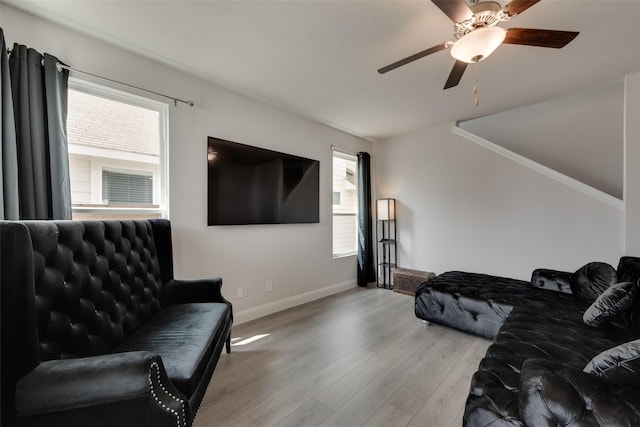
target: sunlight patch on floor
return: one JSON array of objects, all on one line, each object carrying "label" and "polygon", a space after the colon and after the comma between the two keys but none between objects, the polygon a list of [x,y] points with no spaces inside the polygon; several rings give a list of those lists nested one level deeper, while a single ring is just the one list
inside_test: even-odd
[{"label": "sunlight patch on floor", "polygon": [[259,334],[253,336],[249,338],[244,339],[241,337],[233,338],[231,339],[232,343],[232,346],[242,346],[247,345],[254,342],[266,337],[270,335],[271,334]]}]

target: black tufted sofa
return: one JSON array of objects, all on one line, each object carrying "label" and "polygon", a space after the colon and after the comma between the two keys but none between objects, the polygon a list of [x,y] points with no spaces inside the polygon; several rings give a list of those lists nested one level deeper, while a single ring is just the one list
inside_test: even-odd
[{"label": "black tufted sofa", "polygon": [[[595,357],[611,348],[640,338],[638,316],[640,309],[638,298],[623,319],[599,327],[587,326],[583,320],[583,314],[591,305],[572,294],[573,274],[542,269],[534,271],[531,282],[464,272],[448,272],[426,282],[417,289],[415,307],[417,317],[492,339],[492,343],[472,379],[464,415],[464,427],[611,426],[640,426],[640,370],[635,366],[626,367],[624,382],[586,372],[585,366]],[[617,280],[637,283],[640,278],[640,258],[622,257],[617,270]]]},{"label": "black tufted sofa", "polygon": [[128,221],[46,221],[0,222],[1,407],[1,424],[8,426],[190,426],[224,346],[230,352],[231,304],[221,296],[221,279],[177,280],[173,277],[171,225],[167,220],[132,220]]}]

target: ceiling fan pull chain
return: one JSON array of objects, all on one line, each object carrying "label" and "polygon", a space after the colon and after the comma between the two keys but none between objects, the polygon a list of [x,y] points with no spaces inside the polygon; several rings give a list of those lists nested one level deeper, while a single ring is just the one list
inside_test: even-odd
[{"label": "ceiling fan pull chain", "polygon": [[478,96],[477,79],[475,84],[472,89],[472,93],[475,95],[475,99],[474,103],[476,107],[479,106],[479,100]]}]

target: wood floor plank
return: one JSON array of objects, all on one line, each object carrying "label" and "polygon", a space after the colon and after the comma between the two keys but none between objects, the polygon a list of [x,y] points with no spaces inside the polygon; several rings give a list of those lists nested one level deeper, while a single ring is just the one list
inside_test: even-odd
[{"label": "wood floor plank", "polygon": [[[352,399],[348,401],[328,419],[328,425],[365,425],[382,423],[377,412],[382,410],[383,418],[387,418],[387,426],[390,421],[400,425],[405,416],[399,417],[395,420],[388,420],[388,410],[384,408],[385,403],[405,389],[418,378],[431,378],[439,373],[439,367],[434,363],[434,359],[446,360],[449,366],[458,357],[455,351],[459,346],[460,337],[455,335],[445,335],[444,328],[434,328],[426,333],[432,335],[431,339],[423,337],[425,330],[419,330],[421,336],[416,340],[418,345],[405,354],[399,354],[386,371],[379,372],[375,380],[358,392]],[[405,411],[406,416],[414,416],[411,412]],[[415,413],[419,410],[420,406],[415,409]],[[373,420],[369,414],[374,414]],[[429,377],[424,373],[430,373]],[[395,406],[400,409],[400,405]]]},{"label": "wood floor plank", "polygon": [[[428,327],[431,332],[441,332],[443,336],[439,338],[418,355],[410,354],[413,364],[407,368],[411,375],[407,379],[389,398],[386,404],[394,407],[410,419],[414,417],[444,380],[450,375],[450,370],[464,354],[465,349],[474,341],[464,334],[453,331],[448,331],[442,327],[434,325]],[[386,418],[388,409],[382,408],[382,414],[375,413],[367,422],[377,424],[381,422],[378,418]]]},{"label": "wood floor plank", "polygon": [[375,412],[373,416],[366,420],[365,425],[368,427],[377,427],[400,426],[406,426],[411,421],[412,417],[405,412],[399,409],[393,405],[388,403],[385,403]]},{"label": "wood floor plank", "polygon": [[347,375],[318,395],[318,399],[324,403],[329,407],[336,410],[344,405],[344,403],[353,397],[379,376],[381,372],[385,371],[401,357],[405,355],[412,349],[419,345],[419,337],[413,333],[405,332],[401,333],[391,342],[386,341],[387,345],[377,351],[376,357],[363,363]]},{"label": "wood floor plank", "polygon": [[[436,325],[425,326],[414,316],[414,298],[377,288],[357,288],[234,327],[232,333],[234,345],[231,353],[221,356],[194,423],[194,427],[217,426],[245,427],[292,426],[300,427],[333,426],[337,427],[430,425],[447,426],[459,425],[470,380],[490,341]],[[242,339],[265,335],[259,339],[242,345]]]},{"label": "wood floor plank", "polygon": [[[256,425],[248,416],[242,416],[240,417],[235,419],[232,423],[228,424],[227,423],[227,427],[257,427],[257,423]],[[215,423],[209,424],[211,426],[218,425],[217,422],[213,422]]]},{"label": "wood floor plank", "polygon": [[464,408],[461,408],[458,414],[453,420],[449,426],[450,427],[459,427],[463,425]]},{"label": "wood floor plank", "polygon": [[271,398],[266,399],[264,403],[257,407],[248,414],[252,420],[261,426],[268,426],[277,424],[282,417],[294,412],[311,400],[316,400],[315,397],[319,392],[340,379],[366,360],[374,356],[372,353],[368,353],[364,352],[349,352],[338,360],[330,364],[325,368],[314,373],[297,385],[289,389],[277,393]]},{"label": "wood floor plank", "polygon": [[466,352],[450,370],[445,380],[441,382],[425,404],[407,426],[428,426],[439,427],[450,425],[453,419],[457,417],[461,408],[463,408],[468,395],[471,376],[477,369],[478,362],[486,352],[489,342],[476,341],[471,344]]},{"label": "wood floor plank", "polygon": [[278,427],[289,427],[312,426],[317,425],[330,415],[332,411],[316,399],[312,399],[299,407],[299,408],[292,413],[288,415],[275,425]]}]

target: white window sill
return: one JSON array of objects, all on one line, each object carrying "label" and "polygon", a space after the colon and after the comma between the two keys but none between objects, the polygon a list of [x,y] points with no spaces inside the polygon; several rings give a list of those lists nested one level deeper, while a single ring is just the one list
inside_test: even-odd
[{"label": "white window sill", "polygon": [[350,252],[352,253],[337,254],[333,254],[333,259],[337,259],[350,257],[357,256],[357,252]]}]

